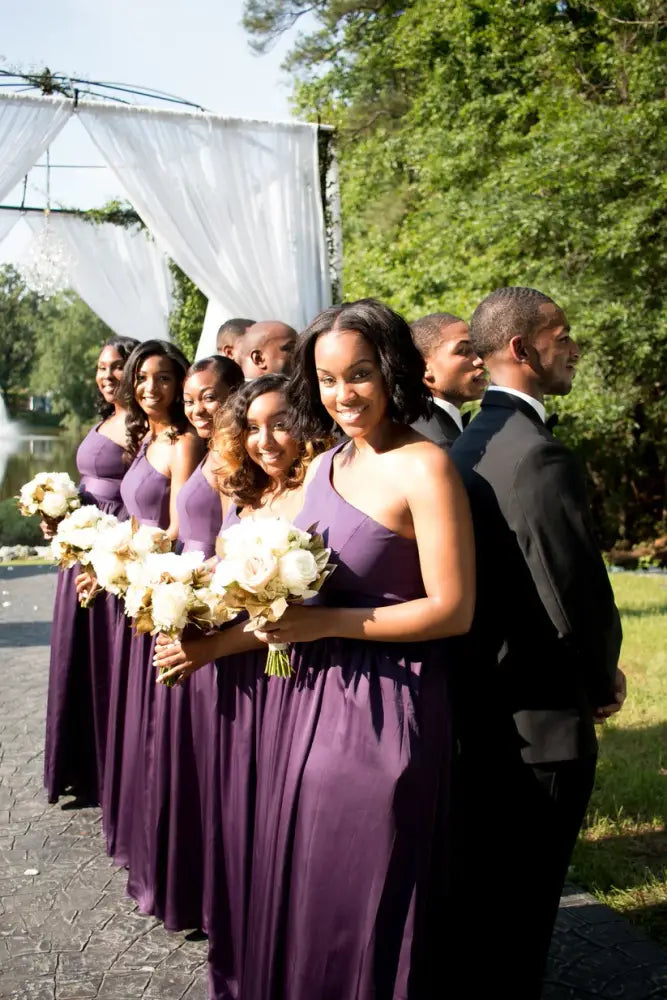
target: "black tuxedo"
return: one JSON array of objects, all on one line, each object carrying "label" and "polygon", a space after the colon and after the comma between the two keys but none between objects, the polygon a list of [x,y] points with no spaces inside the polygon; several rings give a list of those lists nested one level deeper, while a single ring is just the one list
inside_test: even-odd
[{"label": "black tuxedo", "polygon": [[450,642],[456,663],[455,717],[458,721],[461,774],[459,810],[465,821],[460,849],[466,897],[495,890],[485,881],[487,870],[513,883],[508,897],[504,892],[498,927],[493,927],[488,983],[480,981],[478,987],[521,1000],[539,997],[541,976],[567,866],[592,787],[596,749],[593,709],[614,702],[614,681],[621,639],[620,622],[609,581],[594,535],[582,476],[572,453],[555,439],[530,404],[509,393],[495,391],[485,394],[480,413],[449,451],[464,481],[471,502],[477,553],[477,606],[470,635]]},{"label": "black tuxedo", "polygon": [[429,416],[425,418],[420,418],[410,426],[445,450],[449,449],[456,439],[460,436],[461,432],[453,418],[441,407],[433,402],[429,402]]}]

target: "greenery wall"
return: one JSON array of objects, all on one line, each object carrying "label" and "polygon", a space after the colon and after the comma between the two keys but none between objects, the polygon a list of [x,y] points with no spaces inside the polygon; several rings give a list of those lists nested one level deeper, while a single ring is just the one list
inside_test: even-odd
[{"label": "greenery wall", "polygon": [[506,284],[529,284],[546,291],[565,307],[584,353],[573,394],[557,404],[562,416],[558,434],[579,450],[588,467],[604,542],[647,539],[665,532],[667,443],[666,433],[667,325],[665,314],[667,110],[665,87],[667,11],[662,0],[611,0],[574,3],[525,0],[246,0],[244,24],[259,51],[284,30],[297,27],[287,66],[294,80],[294,107],[301,116],[335,125],[342,191],[345,298],[377,295],[412,319],[436,308],[469,316],[476,303],[493,288]]}]

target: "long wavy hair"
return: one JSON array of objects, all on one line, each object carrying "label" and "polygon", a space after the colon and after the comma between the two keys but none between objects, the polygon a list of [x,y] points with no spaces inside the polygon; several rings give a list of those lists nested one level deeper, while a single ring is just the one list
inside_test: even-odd
[{"label": "long wavy hair", "polygon": [[135,389],[137,372],[143,363],[150,357],[157,356],[166,358],[170,361],[177,384],[176,396],[170,408],[169,417],[172,426],[177,434],[183,433],[190,426],[184,412],[182,389],[189,363],[181,351],[171,343],[160,340],[148,340],[138,344],[131,353],[125,365],[121,382],[117,391],[117,398],[127,411],[126,420],[126,450],[132,459],[136,455],[149,427],[148,418],[137,402]]},{"label": "long wavy hair", "polygon": [[315,347],[318,337],[334,330],[357,330],[374,349],[388,396],[387,414],[390,419],[400,424],[409,424],[428,414],[429,392],[423,382],[425,366],[424,361],[413,341],[410,328],[404,319],[384,304],[374,299],[369,298],[328,308],[318,315],[298,338],[288,395],[289,408],[293,416],[297,436],[301,438],[320,437],[334,432],[335,424],[322,402],[314,359]]},{"label": "long wavy hair", "polygon": [[[116,336],[108,339],[102,346],[100,353],[106,348],[110,347],[117,351],[123,361],[126,362],[132,352],[139,342],[133,338],[120,336]],[[111,416],[115,411],[114,402],[107,403],[98,388],[95,404],[96,410],[100,417],[105,420]]]},{"label": "long wavy hair", "polygon": [[[214,421],[214,432],[209,446],[220,461],[215,471],[220,492],[230,497],[240,506],[249,507],[257,506],[271,481],[269,476],[251,459],[246,450],[246,440],[248,429],[247,413],[250,406],[259,396],[272,392],[287,393],[289,378],[281,374],[267,374],[254,379],[233,393],[223,408],[216,413]],[[332,440],[325,438],[299,442],[299,451],[297,457],[287,473],[284,485],[286,489],[295,488],[303,482],[308,466],[315,456],[330,446]]]}]

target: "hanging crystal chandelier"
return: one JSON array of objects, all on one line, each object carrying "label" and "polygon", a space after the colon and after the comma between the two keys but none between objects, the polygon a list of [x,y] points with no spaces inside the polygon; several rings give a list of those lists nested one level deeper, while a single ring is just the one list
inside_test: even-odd
[{"label": "hanging crystal chandelier", "polygon": [[50,221],[50,167],[49,150],[46,150],[46,183],[47,205],[44,212],[44,222],[18,267],[19,272],[27,289],[47,300],[70,286],[70,272],[74,262],[65,245],[53,230]]}]

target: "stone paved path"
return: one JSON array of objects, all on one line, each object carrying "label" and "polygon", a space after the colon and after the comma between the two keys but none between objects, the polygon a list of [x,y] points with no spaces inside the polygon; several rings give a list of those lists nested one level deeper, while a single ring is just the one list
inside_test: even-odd
[{"label": "stone paved path", "polygon": [[[43,734],[49,634],[55,575],[48,567],[0,567],[0,1000],[206,1000],[205,942],[191,942],[182,934],[170,934],[155,920],[141,916],[125,894],[125,872],[114,867],[105,855],[97,809],[69,810],[47,804],[42,786]],[[562,901],[543,1000],[667,1000],[667,953],[620,917],[585,894],[571,887]],[[446,1000],[496,1000],[476,997],[473,987],[464,995]]]}]

